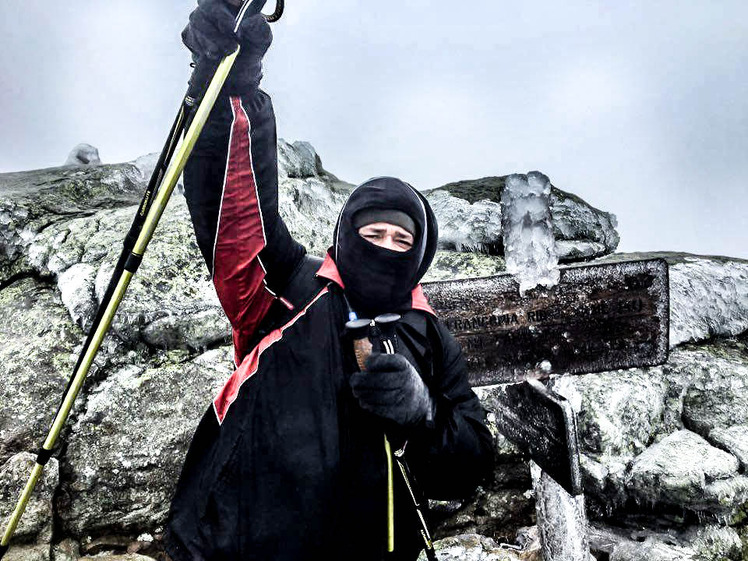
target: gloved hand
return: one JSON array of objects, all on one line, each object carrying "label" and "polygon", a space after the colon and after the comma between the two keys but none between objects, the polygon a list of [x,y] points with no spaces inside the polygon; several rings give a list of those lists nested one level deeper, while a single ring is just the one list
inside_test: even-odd
[{"label": "gloved hand", "polygon": [[190,15],[188,24],[182,32],[182,40],[192,53],[194,61],[199,64],[202,60],[218,61],[235,50],[238,44],[242,48],[224,87],[225,91],[230,94],[239,94],[251,92],[258,88],[262,75],[262,60],[272,41],[272,30],[262,14],[245,17],[236,33],[234,31],[239,7],[232,5],[226,0],[198,0],[198,6]]},{"label": "gloved hand", "polygon": [[417,371],[402,355],[373,353],[366,360],[366,372],[355,372],[351,377],[350,384],[354,395],[358,400],[362,408],[381,417],[391,420],[404,427],[412,427],[425,419],[432,420],[434,405],[429,392]]}]

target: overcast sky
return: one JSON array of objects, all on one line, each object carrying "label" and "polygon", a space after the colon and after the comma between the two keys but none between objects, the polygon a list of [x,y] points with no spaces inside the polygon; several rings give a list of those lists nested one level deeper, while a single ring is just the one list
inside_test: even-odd
[{"label": "overcast sky", "polygon": [[[396,175],[423,189],[457,180],[538,170],[548,175],[555,186],[576,193],[594,206],[617,214],[624,251],[670,250],[748,257],[748,3],[744,0],[529,1],[477,0],[471,2],[439,1],[287,0],[287,16],[274,26],[275,42],[266,58],[264,87],[274,98],[280,135],[288,140],[308,140],[315,146],[327,170],[354,184],[376,175]],[[0,69],[0,173],[62,164],[72,146],[85,141],[98,147],[104,163],[127,161],[161,149],[182,97],[189,72],[189,58],[178,37],[195,0],[128,0],[120,3],[95,0],[2,0],[0,7]]]}]

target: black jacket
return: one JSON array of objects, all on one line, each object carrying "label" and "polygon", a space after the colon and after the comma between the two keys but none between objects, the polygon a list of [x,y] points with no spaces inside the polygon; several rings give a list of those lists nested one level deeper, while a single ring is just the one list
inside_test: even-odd
[{"label": "black jacket", "polygon": [[[203,417],[192,441],[172,504],[167,526],[167,551],[174,560],[262,560],[349,559],[377,561],[386,558],[387,511],[387,475],[384,434],[394,432],[397,443],[407,441],[405,456],[420,487],[429,498],[449,499],[467,496],[491,470],[492,448],[481,405],[468,384],[460,347],[434,314],[418,286],[397,327],[399,350],[419,371],[437,404],[435,419],[404,434],[361,410],[351,392],[347,378],[357,369],[351,343],[343,332],[348,316],[342,283],[332,258],[312,258],[289,234],[277,210],[277,164],[275,123],[270,96],[261,91],[244,98],[220,98],[185,170],[185,190],[199,245],[211,271],[217,293],[233,327],[236,368]],[[395,473],[395,559],[415,559],[422,545],[415,512],[400,478]]]}]

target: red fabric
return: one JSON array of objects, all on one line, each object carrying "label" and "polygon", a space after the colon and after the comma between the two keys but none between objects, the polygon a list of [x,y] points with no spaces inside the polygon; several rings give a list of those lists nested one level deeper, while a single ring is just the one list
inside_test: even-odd
[{"label": "red fabric", "polygon": [[430,313],[431,315],[436,316],[437,314],[430,305],[425,295],[421,284],[418,284],[413,290],[411,294],[412,298],[412,308]]},{"label": "red fabric", "polygon": [[328,279],[334,282],[343,289],[345,287],[336,265],[329,253],[325,256],[323,263],[317,271],[316,276]]},{"label": "red fabric", "polygon": [[257,372],[261,356],[266,350],[283,337],[283,333],[305,314],[310,307],[329,290],[325,287],[317,295],[301,312],[280,328],[274,330],[264,337],[260,342],[243,360],[240,366],[236,369],[220,391],[213,403],[215,411],[219,424],[223,422],[231,404],[235,401],[242,385]]},{"label": "red fabric", "polygon": [[219,298],[233,328],[233,337],[237,362],[244,356],[248,342],[260,321],[267,312],[274,298],[265,288],[263,282],[265,274],[258,257],[266,242],[254,174],[251,150],[250,124],[239,98],[231,98],[233,121],[225,180],[214,251],[213,281]]},{"label": "red fabric", "polygon": [[[336,265],[332,257],[328,253],[316,274],[319,277],[325,278],[334,282],[343,289],[345,287]],[[411,304],[412,309],[424,311],[434,316],[437,315],[429,303],[423,291],[422,285],[418,284],[411,292],[412,303]]]}]

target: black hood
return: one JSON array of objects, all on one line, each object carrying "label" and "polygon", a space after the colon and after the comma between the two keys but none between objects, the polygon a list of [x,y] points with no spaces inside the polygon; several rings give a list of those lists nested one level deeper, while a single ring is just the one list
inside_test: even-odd
[{"label": "black hood", "polygon": [[[426,199],[410,185],[398,179],[390,177],[379,177],[363,183],[351,193],[339,216],[334,234],[332,255],[344,283],[346,296],[359,317],[373,317],[379,314],[398,311],[409,308],[411,304],[410,294],[428,269],[435,255],[438,235],[436,218]],[[399,252],[377,246],[362,238],[352,223],[356,213],[365,209],[395,209],[406,213],[414,221],[416,228],[413,247],[407,251]]]}]

